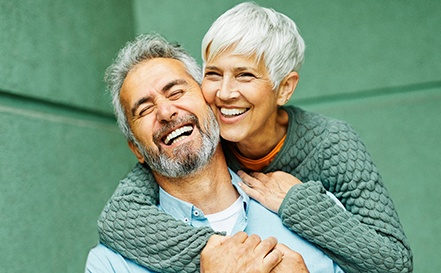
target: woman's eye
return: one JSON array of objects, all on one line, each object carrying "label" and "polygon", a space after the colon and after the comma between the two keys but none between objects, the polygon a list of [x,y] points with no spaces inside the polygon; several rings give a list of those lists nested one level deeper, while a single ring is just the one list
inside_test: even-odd
[{"label": "woman's eye", "polygon": [[207,71],[209,72],[205,72],[204,77],[206,78],[213,79],[221,76],[220,75],[220,74],[216,72],[212,71]]},{"label": "woman's eye", "polygon": [[245,81],[250,81],[255,78],[256,78],[254,74],[245,72],[243,73],[241,73],[237,75],[238,80]]}]

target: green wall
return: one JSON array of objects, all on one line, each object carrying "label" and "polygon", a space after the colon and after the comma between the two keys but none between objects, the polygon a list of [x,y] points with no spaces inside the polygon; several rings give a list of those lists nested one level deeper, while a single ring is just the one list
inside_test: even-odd
[{"label": "green wall", "polygon": [[76,1],[46,0],[10,1],[0,0],[0,212],[0,271],[8,273],[38,272],[83,272],[88,249],[97,243],[96,218],[119,180],[134,162],[121,135],[115,125],[108,98],[104,93],[103,72],[121,46],[134,35],[134,27],[131,1],[109,0],[80,0]]},{"label": "green wall", "polygon": [[[12,1],[0,0],[0,186],[0,243],[0,266],[2,272],[82,272],[88,250],[97,242],[96,219],[118,182],[135,162],[115,124],[102,80],[104,71],[120,47],[137,33],[155,31],[181,43],[200,61],[200,41],[211,23],[224,11],[240,1],[109,0],[79,1],[56,0]],[[377,165],[393,198],[414,252],[415,272],[438,272],[441,263],[437,256],[441,233],[440,187],[436,183],[441,174],[441,149],[439,143],[441,133],[441,36],[436,33],[441,27],[441,1],[417,1],[323,1],[269,1],[256,1],[284,12],[296,21],[307,44],[306,62],[301,71],[301,80],[291,103],[350,122],[363,138]]]}]

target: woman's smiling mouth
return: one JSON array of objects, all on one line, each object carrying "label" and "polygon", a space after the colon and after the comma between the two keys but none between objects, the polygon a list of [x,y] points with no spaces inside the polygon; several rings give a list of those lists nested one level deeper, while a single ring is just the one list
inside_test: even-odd
[{"label": "woman's smiling mouth", "polygon": [[218,109],[220,109],[220,112],[223,116],[228,117],[232,117],[241,115],[249,110],[249,108],[226,108],[222,107]]}]

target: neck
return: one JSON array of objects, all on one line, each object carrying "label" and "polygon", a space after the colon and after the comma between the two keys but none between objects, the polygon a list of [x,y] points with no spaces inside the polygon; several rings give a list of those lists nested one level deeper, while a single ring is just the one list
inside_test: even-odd
[{"label": "neck", "polygon": [[264,131],[260,131],[254,136],[248,137],[241,141],[236,143],[236,149],[244,156],[251,159],[259,159],[264,157],[270,153],[276,146],[287,132],[288,122],[288,115],[285,110],[277,109],[277,114],[273,122],[268,122],[263,126],[265,126]]},{"label": "neck", "polygon": [[159,174],[154,173],[155,178],[159,186],[163,188],[169,194],[183,201],[193,204],[204,212],[204,214],[212,214],[224,210],[234,203],[239,196],[235,188],[232,184],[230,175],[220,144],[209,163],[205,166],[191,175],[180,178],[175,178],[165,177]]}]

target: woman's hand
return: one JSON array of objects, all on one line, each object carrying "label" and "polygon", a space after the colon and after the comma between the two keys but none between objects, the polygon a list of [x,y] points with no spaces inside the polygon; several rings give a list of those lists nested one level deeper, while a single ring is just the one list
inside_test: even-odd
[{"label": "woman's hand", "polygon": [[287,193],[292,186],[303,183],[300,180],[288,173],[280,171],[265,174],[259,172],[255,172],[248,174],[242,171],[238,171],[238,174],[244,183],[239,183],[239,186],[251,197],[273,212],[277,213]]}]

